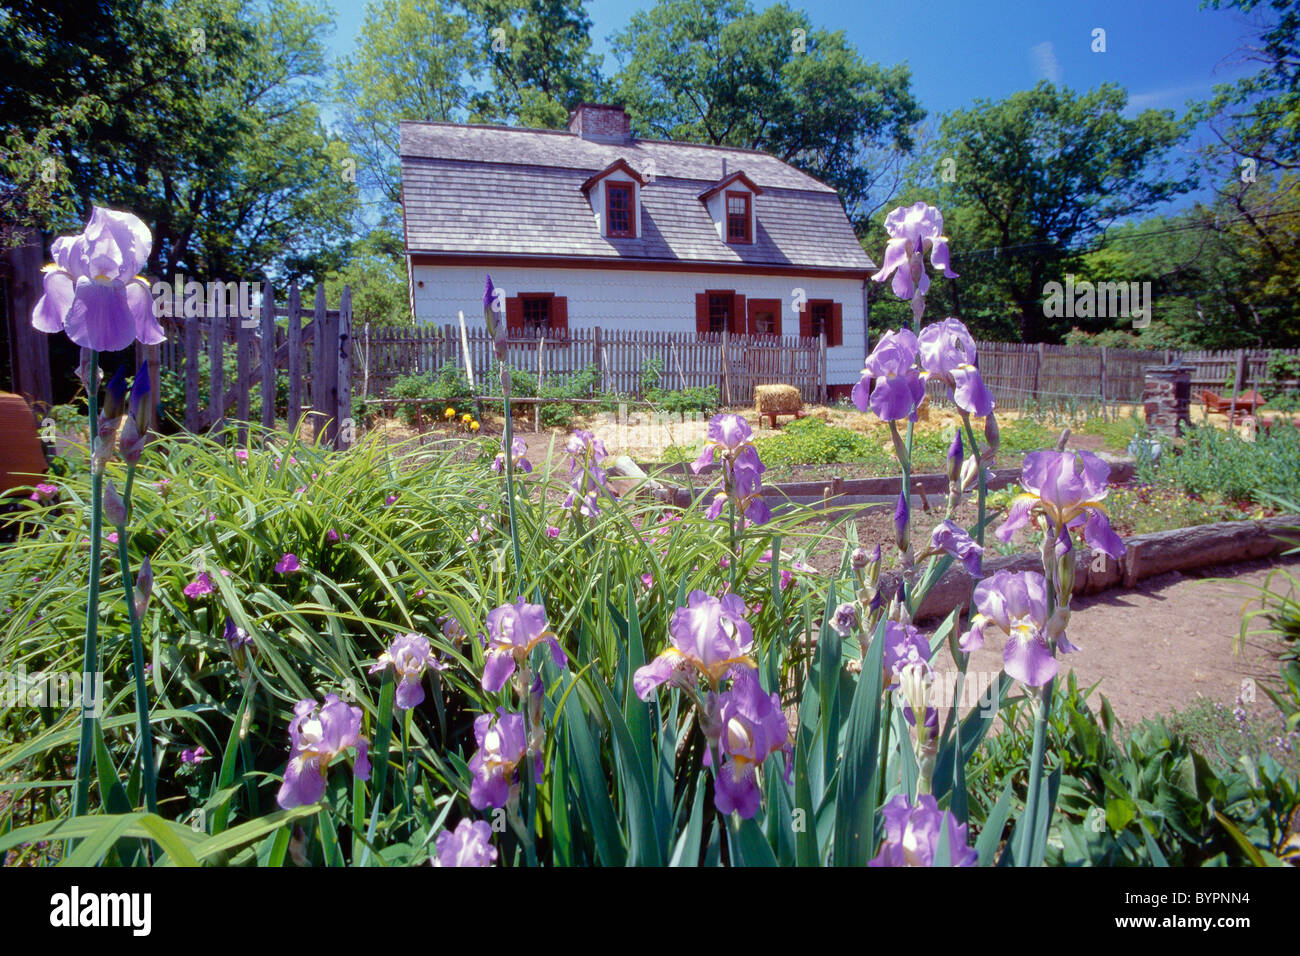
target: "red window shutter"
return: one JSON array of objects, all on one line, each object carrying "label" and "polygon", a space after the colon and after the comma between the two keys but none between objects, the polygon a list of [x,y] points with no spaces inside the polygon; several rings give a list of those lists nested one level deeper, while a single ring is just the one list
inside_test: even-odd
[{"label": "red window shutter", "polygon": [[773,300],[776,307],[773,313],[774,321],[773,330],[773,334],[779,338],[782,334],[782,307],[784,303],[780,300]]},{"label": "red window shutter", "polygon": [[746,296],[733,293],[733,308],[731,318],[731,330],[732,334],[744,334],[746,327]]},{"label": "red window shutter", "polygon": [[842,304],[838,303],[833,303],[831,307],[831,314],[830,329],[827,335],[827,346],[838,346],[842,344]]},{"label": "red window shutter", "polygon": [[811,337],[811,303],[806,300],[802,303],[799,313],[799,336],[806,339]]},{"label": "red window shutter", "polygon": [[568,333],[567,297],[554,296],[551,301],[550,320],[550,330]]},{"label": "red window shutter", "polygon": [[709,333],[709,322],[708,295],[704,293],[700,293],[695,295],[696,311],[696,328],[697,334],[703,335]]},{"label": "red window shutter", "polygon": [[752,336],[757,334],[756,316],[758,300],[749,300],[746,325],[746,331],[748,335]]},{"label": "red window shutter", "polygon": [[506,321],[508,334],[521,334],[523,330],[523,313],[522,300],[516,296],[506,298]]}]

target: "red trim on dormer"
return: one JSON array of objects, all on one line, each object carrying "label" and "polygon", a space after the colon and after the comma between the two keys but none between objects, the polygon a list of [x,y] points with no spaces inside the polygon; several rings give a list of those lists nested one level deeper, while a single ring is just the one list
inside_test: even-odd
[{"label": "red trim on dormer", "polygon": [[621,158],[616,160],[608,166],[594,174],[581,184],[580,190],[585,193],[593,186],[612,173],[621,171],[629,175],[640,185],[648,184],[648,179],[644,177],[625,160]]},{"label": "red trim on dormer", "polygon": [[755,196],[762,195],[763,190],[746,175],[740,169],[721,180],[705,191],[696,198],[706,202],[713,196],[731,186],[741,184]]}]

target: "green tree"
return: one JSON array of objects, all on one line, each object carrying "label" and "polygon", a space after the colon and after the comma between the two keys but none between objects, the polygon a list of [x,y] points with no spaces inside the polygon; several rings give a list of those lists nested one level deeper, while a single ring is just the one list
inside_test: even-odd
[{"label": "green tree", "polygon": [[347,178],[348,150],[324,131],[316,105],[324,72],[323,37],[330,21],[298,0],[145,0],[105,2],[90,6],[60,2],[16,4],[0,15],[0,69],[7,79],[0,91],[0,123],[31,141],[45,142],[59,175],[40,225],[46,232],[78,229],[94,203],[132,210],[152,227],[155,240],[147,271],[156,277],[182,272],[199,278],[249,276],[291,257],[339,241],[348,231],[357,189]]},{"label": "green tree", "polygon": [[340,103],[344,136],[359,159],[358,180],[364,189],[374,189],[391,203],[400,203],[399,121],[403,120],[463,123],[469,116],[472,100],[477,94],[473,84],[485,65],[485,46],[475,37],[473,23],[461,4],[439,0],[381,0],[368,5],[354,55],[340,60],[335,95]]},{"label": "green tree", "polygon": [[339,301],[343,287],[348,285],[352,290],[353,328],[360,331],[367,324],[373,327],[409,327],[412,321],[408,297],[407,276],[401,236],[383,229],[373,231],[348,247],[344,264],[323,276],[327,302],[332,306]]},{"label": "green tree", "polygon": [[910,73],[905,65],[886,68],[863,61],[840,31],[815,30],[805,14],[780,3],[756,13],[745,0],[660,0],[651,9],[634,14],[627,29],[612,38],[613,49],[623,67],[612,83],[615,99],[626,106],[638,134],[659,138],[735,146],[766,151],[836,188],[852,214],[866,198],[880,171],[865,158],[870,151],[886,145],[910,150],[912,126],[925,115],[910,92]]},{"label": "green tree", "polygon": [[1043,314],[1044,285],[1076,267],[1078,258],[1111,226],[1191,190],[1193,183],[1173,169],[1172,147],[1186,135],[1187,124],[1166,111],[1147,110],[1131,120],[1123,115],[1128,94],[1113,84],[1080,95],[1045,82],[998,102],[978,101],[972,109],[956,111],[942,119],[934,155],[950,163],[951,176],[940,177],[938,192],[948,234],[953,237],[953,268],[962,277],[954,286],[955,304],[972,325],[987,333],[1008,334],[1028,342],[1057,340],[1069,329],[1069,319],[1049,320]]},{"label": "green tree", "polygon": [[533,128],[565,128],[569,112],[580,102],[593,98],[600,83],[599,60],[591,51],[591,21],[581,0],[470,0],[469,5],[489,67],[490,87],[474,96],[472,110],[475,121],[512,124]]},{"label": "green tree", "polygon": [[1258,18],[1254,38],[1243,51],[1247,59],[1262,64],[1254,75],[1215,88],[1215,96],[1201,108],[1201,116],[1209,119],[1222,147],[1235,154],[1268,167],[1292,170],[1300,168],[1300,0],[1209,0],[1206,6],[1234,8],[1245,14],[1256,14]]}]

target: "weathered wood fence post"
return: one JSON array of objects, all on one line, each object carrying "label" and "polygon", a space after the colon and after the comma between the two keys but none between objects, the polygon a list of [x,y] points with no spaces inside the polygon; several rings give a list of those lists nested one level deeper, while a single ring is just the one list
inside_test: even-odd
[{"label": "weathered wood fence post", "polygon": [[276,368],[275,355],[277,348],[277,330],[275,310],[274,286],[269,281],[264,284],[261,308],[261,384],[262,409],[261,420],[263,428],[268,430],[274,427],[276,407]]},{"label": "weathered wood fence post", "polygon": [[291,433],[296,433],[302,410],[303,347],[301,321],[301,296],[298,283],[291,284],[288,301],[287,336],[289,385],[287,419]]},{"label": "weathered wood fence post", "polygon": [[337,397],[337,409],[336,450],[347,450],[354,441],[355,425],[352,416],[351,391],[351,375],[353,346],[352,337],[352,308],[350,288],[345,286],[340,299],[336,352],[337,360],[335,393]]}]

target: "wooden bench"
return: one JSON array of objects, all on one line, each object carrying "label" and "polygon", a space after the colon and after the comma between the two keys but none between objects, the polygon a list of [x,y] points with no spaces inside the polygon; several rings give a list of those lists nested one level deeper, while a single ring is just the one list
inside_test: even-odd
[{"label": "wooden bench", "polygon": [[1252,389],[1236,396],[1235,400],[1223,397],[1210,390],[1202,390],[1202,397],[1207,413],[1214,412],[1229,416],[1232,424],[1240,424],[1246,417],[1255,415],[1257,410],[1265,404],[1265,400]]}]

